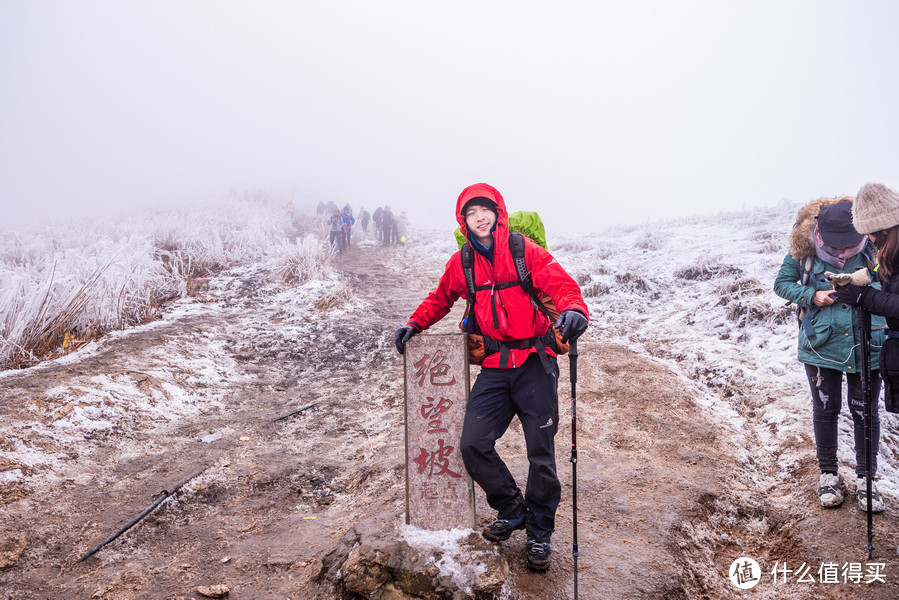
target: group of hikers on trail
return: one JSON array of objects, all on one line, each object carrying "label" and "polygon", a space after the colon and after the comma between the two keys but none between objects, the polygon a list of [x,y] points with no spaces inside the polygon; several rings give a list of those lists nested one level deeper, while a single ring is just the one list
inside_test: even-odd
[{"label": "group of hikers on trail", "polygon": [[[368,228],[370,221],[377,239],[385,244],[403,244],[406,240],[407,219],[404,212],[398,217],[393,214],[389,206],[379,207],[371,214],[363,207],[360,211],[360,223],[364,233],[368,234]],[[351,247],[352,228],[356,222],[352,209],[348,203],[340,210],[331,200],[327,204],[320,200],[317,210],[318,214],[328,214],[329,244],[341,254]]]},{"label": "group of hikers on trail", "polygon": [[[479,182],[464,189],[456,201],[455,215],[464,244],[448,261],[437,286],[395,333],[395,349],[403,355],[407,342],[445,317],[460,297],[469,302],[462,330],[483,340],[481,370],[469,394],[459,446],[466,471],[484,492],[497,517],[481,534],[493,542],[507,541],[516,530],[526,531],[525,564],[540,573],[550,566],[551,541],[561,489],[555,462],[554,439],[559,424],[557,356],[588,329],[589,311],[576,282],[542,245],[511,230],[504,197],[492,186]],[[899,269],[899,194],[880,184],[865,184],[854,198],[822,198],[801,209],[791,236],[791,247],[775,279],[774,292],[799,307],[798,359],[804,366],[811,391],[813,431],[821,474],[814,491],[822,508],[841,505],[848,488],[838,470],[837,445],[843,374],[846,378],[855,444],[855,490],[858,506],[869,514],[886,508],[874,481],[880,429],[878,400],[882,380],[887,410],[899,413],[899,277],[893,278]],[[524,495],[494,446],[517,415],[526,443],[529,468]],[[870,315],[870,344],[861,339],[857,322],[864,310]],[[546,310],[547,296],[556,312]]]},{"label": "group of hikers on trail", "polygon": [[406,239],[406,218],[404,213],[398,217],[394,214],[389,206],[384,206],[383,208],[379,207],[375,210],[372,216],[372,220],[377,238],[385,244],[392,244],[405,243]]}]

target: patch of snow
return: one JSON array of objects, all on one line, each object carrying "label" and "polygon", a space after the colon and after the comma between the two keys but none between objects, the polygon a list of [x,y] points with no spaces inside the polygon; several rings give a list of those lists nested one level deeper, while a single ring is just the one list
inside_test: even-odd
[{"label": "patch of snow", "polygon": [[23,478],[24,475],[21,469],[11,469],[13,470],[0,471],[0,484],[7,485],[15,482]]},{"label": "patch of snow", "polygon": [[[412,546],[424,549],[441,550],[441,558],[433,563],[439,568],[442,575],[451,577],[452,581],[460,588],[470,593],[471,588],[477,580],[486,570],[485,565],[457,560],[463,551],[459,542],[471,535],[473,531],[469,529],[456,529],[437,531],[432,531],[405,524],[401,530],[400,537]],[[434,561],[433,555],[429,560]]]}]

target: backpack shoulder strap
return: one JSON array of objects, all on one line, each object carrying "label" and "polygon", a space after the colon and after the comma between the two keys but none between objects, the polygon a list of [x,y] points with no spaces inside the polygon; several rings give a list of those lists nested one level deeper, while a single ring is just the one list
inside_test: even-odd
[{"label": "backpack shoulder strap", "polygon": [[811,272],[812,267],[814,262],[814,256],[808,256],[800,263],[801,283],[805,287],[808,283],[810,278]]},{"label": "backpack shoulder strap", "polygon": [[509,245],[519,282],[522,287],[530,293],[533,289],[531,281],[530,274],[527,269],[525,258],[525,243],[523,234],[512,231],[509,235]]},{"label": "backpack shoulder strap", "polygon": [[[807,286],[810,280],[812,267],[814,262],[814,256],[809,256],[802,259],[800,263],[800,282],[802,286]],[[810,323],[810,320],[805,320],[806,316],[810,313],[810,309],[801,306],[797,306],[797,318],[801,324]],[[814,337],[814,333],[812,331],[812,337]]]},{"label": "backpack shoulder strap", "polygon": [[549,311],[535,290],[530,273],[527,269],[525,258],[525,242],[523,234],[516,232],[510,232],[509,243],[519,282],[523,290],[525,290],[531,298],[533,305],[547,316],[552,324],[556,320]]},{"label": "backpack shoulder strap", "polygon": [[474,276],[474,251],[468,242],[465,242],[460,249],[460,255],[463,272],[466,281],[466,285],[468,293],[468,301],[474,304],[476,296],[476,288]]}]

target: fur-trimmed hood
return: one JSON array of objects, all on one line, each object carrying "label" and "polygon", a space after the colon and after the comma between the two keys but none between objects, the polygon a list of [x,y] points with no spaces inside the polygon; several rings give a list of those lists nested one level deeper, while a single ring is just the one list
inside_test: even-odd
[{"label": "fur-trimmed hood", "polygon": [[835,198],[820,198],[811,202],[803,207],[799,212],[791,233],[790,242],[790,254],[797,260],[802,260],[807,257],[816,255],[816,250],[811,235],[819,214],[824,207],[844,201],[853,202],[853,197],[837,197]]}]

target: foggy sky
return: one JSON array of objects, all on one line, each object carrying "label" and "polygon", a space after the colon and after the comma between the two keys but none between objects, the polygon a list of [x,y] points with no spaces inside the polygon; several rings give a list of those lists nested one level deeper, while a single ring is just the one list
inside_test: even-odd
[{"label": "foggy sky", "polygon": [[368,208],[388,204],[422,224],[453,226],[454,199],[465,185],[483,180],[501,190],[511,210],[538,210],[552,229],[587,232],[609,225],[723,211],[855,192],[868,180],[899,188],[899,112],[896,108],[899,4],[889,1],[631,2],[352,2],[92,1],[0,0],[0,230],[41,218],[87,213],[258,189]]}]

